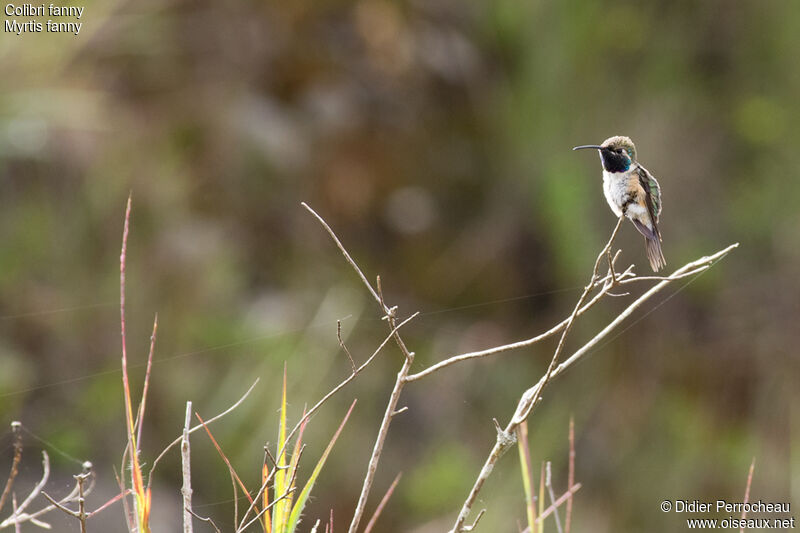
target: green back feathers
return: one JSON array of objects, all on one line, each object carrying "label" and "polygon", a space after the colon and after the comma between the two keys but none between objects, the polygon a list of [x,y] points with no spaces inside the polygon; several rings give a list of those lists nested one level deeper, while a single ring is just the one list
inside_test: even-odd
[{"label": "green back feathers", "polygon": [[657,222],[661,211],[662,206],[660,186],[655,178],[647,170],[640,166],[638,168],[639,180],[648,197],[647,201],[648,207],[651,211],[652,218]]}]

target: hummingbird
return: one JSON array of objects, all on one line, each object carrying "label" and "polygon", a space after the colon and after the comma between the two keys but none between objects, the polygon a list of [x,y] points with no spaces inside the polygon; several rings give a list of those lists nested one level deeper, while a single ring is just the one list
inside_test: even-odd
[{"label": "hummingbird", "polygon": [[652,174],[637,162],[635,146],[630,138],[625,136],[615,136],[607,139],[600,145],[588,145],[576,146],[572,150],[587,149],[595,149],[599,151],[603,169],[603,191],[608,204],[612,212],[619,217],[624,216],[629,219],[640,233],[645,237],[647,256],[654,273],[667,265],[661,249],[661,237],[658,227],[658,221],[662,206],[660,186]]}]

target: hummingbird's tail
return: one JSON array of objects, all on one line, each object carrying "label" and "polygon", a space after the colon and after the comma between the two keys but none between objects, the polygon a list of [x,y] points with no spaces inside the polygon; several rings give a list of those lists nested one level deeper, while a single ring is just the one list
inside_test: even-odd
[{"label": "hummingbird's tail", "polygon": [[659,236],[656,233],[652,238],[648,237],[645,238],[646,244],[646,251],[650,264],[650,265],[654,272],[658,271],[666,265],[666,262],[661,249],[661,244]]},{"label": "hummingbird's tail", "polygon": [[652,269],[656,272],[663,268],[666,264],[661,248],[661,238],[660,233],[656,225],[652,223],[652,228],[647,226],[635,218],[630,218],[637,230],[645,237],[647,255]]}]

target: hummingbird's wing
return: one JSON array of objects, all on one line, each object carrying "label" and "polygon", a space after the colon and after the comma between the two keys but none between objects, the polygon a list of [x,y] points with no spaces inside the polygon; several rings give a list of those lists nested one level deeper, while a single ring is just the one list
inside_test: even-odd
[{"label": "hummingbird's wing", "polygon": [[638,166],[639,182],[645,193],[645,199],[647,208],[654,226],[657,224],[662,207],[660,186],[655,178],[643,166]]},{"label": "hummingbird's wing", "polygon": [[658,182],[647,170],[638,165],[637,171],[639,179],[639,183],[645,194],[645,202],[652,226],[651,237],[648,237],[647,232],[643,231],[644,227],[638,220],[632,220],[639,231],[643,233],[646,237],[646,248],[647,254],[651,267],[654,272],[663,268],[666,264],[661,248],[661,239],[660,232],[657,225],[662,205],[660,188]]}]

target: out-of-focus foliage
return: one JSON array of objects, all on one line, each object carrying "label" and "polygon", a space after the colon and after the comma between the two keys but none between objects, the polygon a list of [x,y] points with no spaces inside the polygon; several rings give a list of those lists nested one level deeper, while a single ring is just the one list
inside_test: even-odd
[{"label": "out-of-focus foliage", "polygon": [[[288,360],[292,421],[350,371],[336,339],[336,319],[355,358],[363,360],[387,334],[376,308],[320,228],[298,205],[306,200],[330,222],[370,277],[380,273],[387,298],[403,315],[423,311],[404,333],[420,368],[456,352],[533,336],[567,314],[614,222],[601,194],[599,162],[569,148],[624,133],[635,139],[641,161],[662,183],[664,249],[669,268],[739,240],[742,247],[711,271],[666,295],[552,387],[530,423],[533,461],[551,459],[564,480],[568,415],[575,415],[579,492],[575,500],[575,531],[675,531],[681,517],[657,510],[661,499],[741,499],[751,457],[758,458],[751,496],[787,502],[800,477],[790,472],[792,410],[797,366],[800,245],[800,102],[800,4],[791,1],[761,2],[487,2],[307,2],[101,2],[87,1],[80,35],[0,34],[0,423],[15,419],[71,456],[92,459],[108,489],[125,442],[119,367],[117,264],[125,199],[133,191],[132,229],[128,250],[128,337],[132,373],[142,373],[154,311],[160,324],[143,447],[145,464],[181,431],[184,400],[191,399],[204,417],[225,408],[258,377],[263,380],[255,396],[213,430],[250,485],[258,486],[262,448],[276,428],[281,369]],[[403,402],[410,410],[394,420],[371,506],[400,469],[406,473],[381,520],[381,531],[444,530],[454,516],[495,436],[491,418],[506,419],[522,390],[540,377],[551,345],[454,368],[407,387]],[[334,509],[337,527],[349,521],[400,355],[391,349],[317,416],[306,432],[307,456],[317,458],[353,396],[360,400],[306,511],[310,522]],[[485,530],[512,530],[525,519],[516,461],[507,458],[484,490]],[[196,510],[227,524],[232,512],[226,467],[198,440],[194,473]],[[178,520],[177,456],[161,466],[152,520]],[[611,299],[574,328],[573,347],[606,322],[625,302]],[[621,232],[622,262],[647,271],[642,241],[629,225]],[[54,453],[65,473],[75,469],[72,461]]]}]

